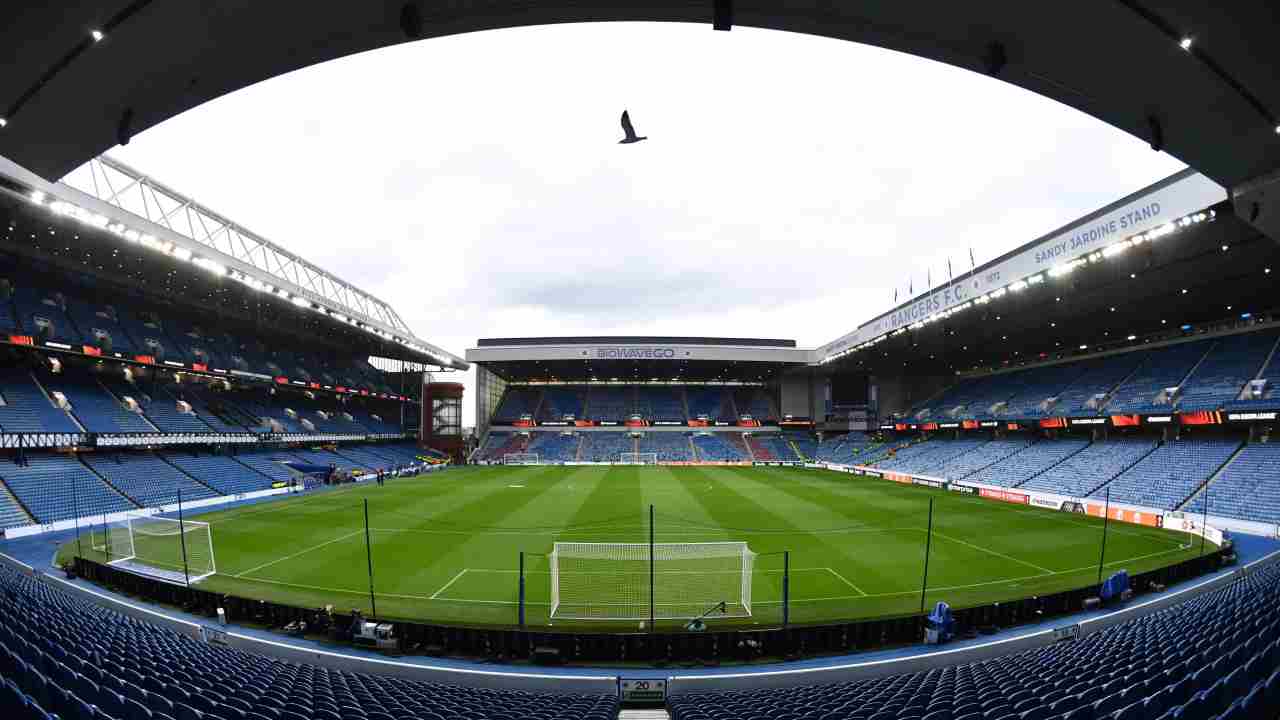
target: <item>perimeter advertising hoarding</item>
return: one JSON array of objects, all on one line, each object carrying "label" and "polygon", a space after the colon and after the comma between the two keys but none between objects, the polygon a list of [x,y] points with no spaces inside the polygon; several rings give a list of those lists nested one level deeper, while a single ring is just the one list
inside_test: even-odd
[{"label": "perimeter advertising hoarding", "polygon": [[912,484],[913,479],[910,475],[906,474],[890,472],[884,472],[882,476],[885,479],[904,484]]},{"label": "perimeter advertising hoarding", "polygon": [[[1161,513],[1146,512],[1116,507],[1110,507],[1110,519],[1125,522],[1153,527],[1163,527],[1163,517]],[[1103,517],[1106,510],[1106,504],[1091,501],[1086,503],[1086,513],[1095,517]]]},{"label": "perimeter advertising hoarding", "polygon": [[913,478],[910,482],[914,485],[924,486],[934,488],[940,488],[944,487],[944,483],[940,481],[920,478]]},{"label": "perimeter advertising hoarding", "polygon": [[954,483],[950,483],[947,487],[948,491],[971,495],[978,493],[978,488]]},{"label": "perimeter advertising hoarding", "polygon": [[1016,504],[1029,504],[1030,496],[1024,493],[1007,490],[988,488],[979,488],[979,496],[984,498],[993,499]]},{"label": "perimeter advertising hoarding", "polygon": [[1273,411],[1271,412],[1258,412],[1228,413],[1227,420],[1231,422],[1244,422],[1273,421],[1277,420],[1278,413]]}]

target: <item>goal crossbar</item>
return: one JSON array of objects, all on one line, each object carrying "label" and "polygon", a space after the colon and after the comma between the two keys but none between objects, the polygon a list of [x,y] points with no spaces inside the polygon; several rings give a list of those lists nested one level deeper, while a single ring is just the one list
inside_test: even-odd
[{"label": "goal crossbar", "polygon": [[657,464],[658,460],[658,454],[654,452],[624,452],[620,454],[620,464]]},{"label": "goal crossbar", "polygon": [[756,555],[745,542],[669,543],[570,543],[556,542],[550,556],[551,618],[583,620],[641,620],[650,618],[666,620],[695,618],[724,602],[722,617],[750,617],[753,569]]},{"label": "goal crossbar", "polygon": [[508,453],[503,456],[503,463],[507,465],[537,465],[541,462],[538,453]]}]

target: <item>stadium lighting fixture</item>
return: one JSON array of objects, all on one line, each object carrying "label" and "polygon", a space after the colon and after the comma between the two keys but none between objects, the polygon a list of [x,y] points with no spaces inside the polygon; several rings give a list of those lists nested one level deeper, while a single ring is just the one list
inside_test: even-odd
[{"label": "stadium lighting fixture", "polygon": [[99,42],[103,40],[105,36],[103,32],[99,30],[93,29],[90,34],[94,42]]},{"label": "stadium lighting fixture", "polygon": [[[8,122],[6,118],[0,117],[0,128],[7,126]],[[1280,127],[1278,127],[1276,132],[1280,132]]]},{"label": "stadium lighting fixture", "polygon": [[1190,51],[1193,45],[1193,39],[1189,36],[1184,36],[1179,43],[1180,48],[1185,51]]},{"label": "stadium lighting fixture", "polygon": [[[1280,134],[1280,124],[1278,124],[1274,129],[1277,134]],[[4,121],[1,117],[0,120],[0,127],[4,127]]]},{"label": "stadium lighting fixture", "polygon": [[1079,346],[1080,351],[1081,350],[1087,350],[1088,348],[1087,344],[1083,344]]},{"label": "stadium lighting fixture", "polygon": [[1131,334],[1127,336],[1127,341],[1132,341],[1136,340],[1136,335]]},{"label": "stadium lighting fixture", "polygon": [[180,260],[185,261],[189,260],[193,257],[191,251],[185,248],[179,247],[175,247],[172,252],[172,256]]},{"label": "stadium lighting fixture", "polygon": [[46,197],[45,193],[37,190],[32,192],[30,197],[31,201],[35,204],[43,204]]}]

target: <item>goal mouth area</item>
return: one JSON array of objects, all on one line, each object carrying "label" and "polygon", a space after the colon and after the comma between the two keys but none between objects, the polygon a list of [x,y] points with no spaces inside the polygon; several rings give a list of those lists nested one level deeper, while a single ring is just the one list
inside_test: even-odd
[{"label": "goal mouth area", "polygon": [[[718,603],[698,604],[675,602],[658,602],[654,604],[655,613],[651,618],[656,621],[686,621],[705,616],[708,620],[727,619],[747,619],[753,616],[750,609],[739,602],[725,601],[725,612],[714,611],[709,613]],[[550,615],[552,620],[609,622],[650,620],[650,616],[620,615],[611,613],[609,604],[602,603],[568,605],[561,603]],[[619,603],[614,606],[635,607],[629,603]]]}]

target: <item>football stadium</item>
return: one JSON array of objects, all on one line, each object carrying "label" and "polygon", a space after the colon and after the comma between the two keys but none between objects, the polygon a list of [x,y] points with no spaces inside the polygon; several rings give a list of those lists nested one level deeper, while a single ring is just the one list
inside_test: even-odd
[{"label": "football stadium", "polygon": [[[1274,81],[1280,18],[1267,3],[1026,5],[685,3],[223,5],[146,1],[112,4],[20,2],[0,41],[0,555],[0,708],[21,720],[611,720],[619,717],[686,720],[1263,720],[1280,710],[1280,295],[1280,91]],[[1187,168],[1005,249],[986,263],[970,262],[883,307],[830,308],[828,343],[807,346],[762,323],[755,337],[626,334],[481,337],[453,352],[359,284],[293,251],[108,152],[149,128],[252,84],[348,55],[480,30],[609,20],[693,23],[721,32],[748,25],[885,47],[983,74],[1083,111],[1186,163]],[[645,141],[624,112],[622,145]],[[174,40],[197,23],[199,40]]]}]

